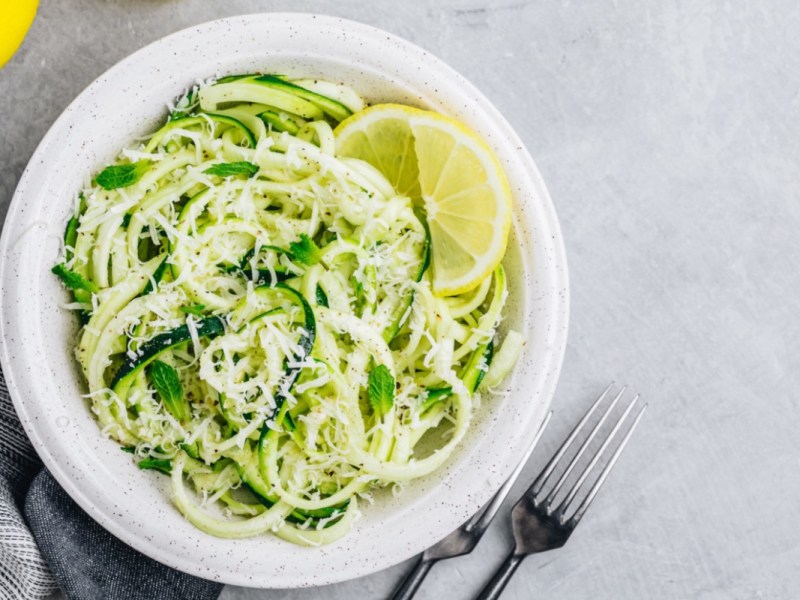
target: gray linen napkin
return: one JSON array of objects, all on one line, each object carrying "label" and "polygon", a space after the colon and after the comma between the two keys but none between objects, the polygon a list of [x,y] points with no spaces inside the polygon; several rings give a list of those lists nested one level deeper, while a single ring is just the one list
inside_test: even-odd
[{"label": "gray linen napkin", "polygon": [[212,600],[218,597],[222,588],[220,584],[197,578],[171,569],[137,552],[109,534],[76,505],[43,467],[25,434],[12,405],[3,375],[0,370],[0,599],[41,599],[60,587],[70,600],[173,600]]}]

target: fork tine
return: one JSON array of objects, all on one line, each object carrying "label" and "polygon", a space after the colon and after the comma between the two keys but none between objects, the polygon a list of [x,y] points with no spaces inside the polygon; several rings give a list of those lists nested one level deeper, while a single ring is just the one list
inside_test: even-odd
[{"label": "fork tine", "polygon": [[[607,464],[583,501],[573,515],[569,520],[570,526],[574,528],[579,522],[594,499],[628,442],[649,404],[644,404],[637,414],[632,424]],[[601,453],[616,433],[619,427],[626,418],[632,408],[639,398],[638,394],[623,415],[610,435],[606,442],[597,454]],[[559,520],[561,521],[564,513],[568,508],[567,504],[562,503],[564,510],[561,514]],[[586,475],[597,460],[593,460],[592,464],[584,471]],[[577,490],[578,486],[577,483],[573,490]],[[581,479],[585,479],[584,474]]]},{"label": "fork tine", "polygon": [[[568,506],[575,497],[581,486],[592,470],[620,428],[638,400],[640,396],[637,394],[619,418],[614,426],[581,474],[554,514],[562,521]],[[613,407],[613,403],[604,415],[596,429],[601,425],[603,420],[610,412]],[[588,445],[589,440],[584,445]]]},{"label": "fork tine", "polygon": [[535,499],[539,494],[561,458],[580,431],[583,426],[606,396],[613,386],[615,382],[611,382],[580,421],[575,427],[561,446],[547,464],[541,473],[532,484],[529,491]]},{"label": "fork tine", "polygon": [[544,502],[544,508],[549,515],[551,511],[551,505],[570,474],[575,467],[582,456],[626,390],[625,385],[617,394],[581,445],[575,455],[559,478],[557,482],[547,496]]},{"label": "fork tine", "polygon": [[576,453],[570,461],[567,467],[561,475],[556,483],[548,494],[543,504],[547,514],[551,514],[551,505],[561,488],[596,435],[626,390],[625,385],[624,387],[619,391],[586,438],[582,443]]}]

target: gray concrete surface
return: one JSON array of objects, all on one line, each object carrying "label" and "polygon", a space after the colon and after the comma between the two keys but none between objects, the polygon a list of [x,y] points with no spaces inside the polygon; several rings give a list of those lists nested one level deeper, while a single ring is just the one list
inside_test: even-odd
[{"label": "gray concrete surface", "polygon": [[[652,403],[636,438],[579,530],[564,549],[525,561],[504,598],[750,599],[800,597],[800,320],[800,36],[800,8],[795,2],[707,0],[703,2],[455,0],[413,2],[204,0],[44,0],[35,24],[19,55],[0,73],[0,216],[4,215],[19,176],[40,138],[65,105],[101,72],[137,48],[179,28],[221,16],[261,11],[316,11],[357,19],[399,34],[440,56],[481,88],[519,131],[546,179],[563,226],[570,263],[573,300],[569,346],[554,406],[556,413],[539,457],[552,450],[596,391],[612,378],[629,383]],[[511,546],[509,527],[500,517],[474,554],[436,566],[418,598],[468,598],[474,595]],[[385,598],[410,564],[404,564],[362,579],[323,588],[290,591],[226,588],[223,600],[330,600]],[[527,481],[541,464],[541,459],[528,466]]]}]

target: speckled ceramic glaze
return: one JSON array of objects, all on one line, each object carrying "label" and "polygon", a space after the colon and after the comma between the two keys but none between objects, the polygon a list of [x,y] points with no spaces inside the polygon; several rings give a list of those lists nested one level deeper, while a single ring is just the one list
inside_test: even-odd
[{"label": "speckled ceramic glaze", "polygon": [[[0,248],[2,366],[20,418],[44,462],[66,491],[99,523],[128,544],[163,563],[204,578],[253,587],[293,587],[324,584],[371,573],[408,558],[447,534],[487,501],[511,471],[545,415],[555,389],[567,336],[568,285],[564,250],[556,215],[537,169],[515,133],[485,97],[449,67],[416,46],[374,28],[336,18],[290,14],[263,14],[219,20],[176,33],[130,56],[101,76],[68,107],[40,144],[20,182],[7,216]],[[400,495],[380,494],[373,505],[362,504],[363,516],[348,537],[321,548],[296,547],[269,535],[243,540],[223,540],[204,534],[182,518],[169,499],[167,478],[139,470],[114,442],[103,438],[82,397],[85,388],[72,354],[75,341],[75,318],[61,307],[67,296],[49,270],[58,257],[61,234],[78,188],[136,136],[152,131],[165,116],[167,103],[200,78],[249,71],[279,72],[292,76],[318,76],[352,85],[371,102],[395,101],[431,108],[458,118],[479,132],[493,146],[506,170],[516,201],[514,229],[506,262],[510,285],[509,305],[503,326],[525,331],[529,342],[509,386],[508,396],[486,397],[464,442],[446,466],[431,476],[406,485]]]}]

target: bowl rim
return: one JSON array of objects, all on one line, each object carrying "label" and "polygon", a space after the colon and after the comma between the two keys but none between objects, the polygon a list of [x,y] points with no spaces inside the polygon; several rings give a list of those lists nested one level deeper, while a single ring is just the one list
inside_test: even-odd
[{"label": "bowl rim", "polygon": [[[545,231],[551,238],[545,241],[549,261],[554,265],[548,272],[553,290],[549,310],[554,320],[546,333],[549,359],[548,373],[537,385],[544,406],[532,420],[541,423],[554,394],[565,352],[569,314],[569,286],[565,248],[555,210],[541,175],[521,140],[490,101],[468,81],[445,63],[418,46],[384,30],[352,20],[311,13],[256,13],[217,19],[183,29],[151,43],[126,57],[104,72],[73,100],[51,126],[36,149],[23,173],[10,203],[0,239],[0,279],[4,292],[0,306],[0,358],[10,395],[27,434],[46,466],[64,489],[87,513],[112,534],[141,552],[167,565],[197,576],[242,586],[289,588],[332,583],[368,574],[402,561],[417,553],[437,539],[417,540],[378,564],[352,563],[343,568],[316,576],[299,577],[296,573],[256,576],[210,568],[189,559],[172,554],[126,528],[76,484],[71,466],[52,453],[40,432],[41,423],[33,410],[37,401],[26,400],[22,392],[31,389],[31,374],[22,357],[14,355],[11,348],[19,324],[8,318],[13,312],[6,282],[14,282],[7,259],[19,238],[12,243],[12,235],[30,226],[23,215],[27,197],[36,198],[35,174],[44,162],[54,140],[64,133],[68,115],[127,67],[139,61],[153,58],[166,45],[222,28],[250,25],[307,27],[311,25],[342,28],[349,36],[372,41],[385,40],[407,55],[426,60],[425,65],[431,72],[448,78],[479,103],[479,110],[500,129],[500,137],[515,146],[517,158],[527,171],[530,185],[539,203],[535,208]],[[476,490],[471,502],[472,510],[479,508],[510,473],[522,451],[524,436],[520,433],[510,437],[512,447],[500,461],[497,471],[487,476],[488,489]],[[462,517],[450,515],[444,521],[450,528],[434,530],[444,535],[457,525]]]}]

